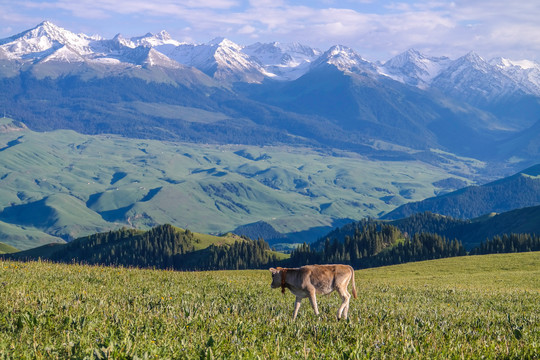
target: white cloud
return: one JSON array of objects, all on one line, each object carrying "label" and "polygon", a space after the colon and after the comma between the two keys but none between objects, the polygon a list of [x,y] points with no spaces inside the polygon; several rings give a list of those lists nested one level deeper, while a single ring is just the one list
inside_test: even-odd
[{"label": "white cloud", "polygon": [[[141,34],[150,31],[145,26],[161,27],[174,35],[206,41],[215,36],[226,36],[239,43],[248,42],[255,36],[261,41],[297,41],[322,48],[339,43],[352,47],[370,59],[385,60],[392,55],[412,47],[437,55],[444,54],[457,57],[473,49],[485,57],[500,56],[540,60],[540,9],[534,1],[526,1],[509,3],[505,0],[457,0],[453,2],[426,0],[407,1],[381,0],[302,0],[298,1],[274,0],[155,0],[151,2],[143,0],[24,0],[16,3],[10,0],[0,0],[1,19],[4,27],[19,29],[22,23],[27,24],[27,28],[36,24],[28,21],[52,15],[51,21],[59,19],[84,29],[95,26],[93,33],[103,33],[102,28],[116,28],[116,32],[125,32],[124,27],[128,25]],[[81,25],[84,19],[90,19]]]},{"label": "white cloud", "polygon": [[238,30],[238,34],[254,34],[256,32],[256,28],[253,28],[255,27],[248,25],[246,25],[244,26]]}]

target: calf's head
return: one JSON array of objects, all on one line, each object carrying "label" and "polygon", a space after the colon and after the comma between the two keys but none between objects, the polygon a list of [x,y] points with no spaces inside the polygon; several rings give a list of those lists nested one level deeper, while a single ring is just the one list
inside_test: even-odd
[{"label": "calf's head", "polygon": [[269,269],[272,274],[272,279],[271,288],[278,288],[282,286],[282,268],[278,267],[277,269],[275,268],[271,268]]}]

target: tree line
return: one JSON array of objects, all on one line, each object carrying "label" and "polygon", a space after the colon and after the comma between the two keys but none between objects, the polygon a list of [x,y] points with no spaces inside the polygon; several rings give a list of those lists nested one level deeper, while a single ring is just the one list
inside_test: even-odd
[{"label": "tree line", "polygon": [[536,251],[540,251],[540,236],[536,234],[505,234],[502,236],[496,236],[483,242],[476,248],[471,251],[471,255],[503,253],[525,252]]},{"label": "tree line", "polygon": [[182,232],[177,231],[173,226],[167,224],[153,228],[147,232],[123,228],[119,230],[95,234],[75,240],[67,244],[51,256],[50,260],[65,262],[78,262],[92,264],[116,265],[153,268],[181,268],[183,255],[194,250],[194,236],[189,230]]},{"label": "tree line", "polygon": [[157,226],[147,231],[123,228],[118,230],[95,234],[77,239],[67,244],[58,246],[58,249],[49,254],[42,253],[37,255],[15,254],[5,255],[11,258],[26,260],[31,260],[39,258],[57,262],[72,263],[80,263],[94,265],[105,265],[178,270],[213,270],[262,268],[268,266],[276,266],[280,264],[275,252],[271,251],[268,243],[261,239],[254,241],[244,236],[232,244],[212,245],[205,249],[196,249],[195,245],[201,241],[189,230],[181,231],[168,224]]},{"label": "tree line", "polygon": [[310,245],[305,243],[297,247],[291,254],[290,258],[280,260],[263,239],[254,241],[244,236],[232,244],[212,245],[204,249],[197,249],[196,244],[201,241],[189,230],[181,231],[167,224],[145,231],[123,228],[118,230],[95,234],[75,240],[47,253],[26,253],[1,255],[6,258],[29,260],[40,258],[58,262],[140,267],[147,268],[184,270],[211,270],[267,268],[273,266],[296,267],[308,264],[342,263],[349,264],[358,269],[458,256],[531,251],[540,251],[540,236],[532,234],[513,234],[498,236],[486,240],[468,253],[459,240],[447,238],[435,233],[418,233],[411,235],[403,232],[396,226],[372,220],[364,220],[336,230],[326,237]]},{"label": "tree line", "polygon": [[245,269],[252,269],[265,268],[269,266],[276,266],[280,263],[275,253],[270,252],[270,248],[267,242],[261,239],[254,241],[249,240],[240,242],[238,241],[231,245],[211,245],[208,249],[209,255],[205,257],[201,265],[201,269],[209,270],[232,269],[236,270]]},{"label": "tree line", "polygon": [[390,265],[414,261],[428,260],[449,257],[466,255],[465,249],[457,239],[449,240],[437,234],[427,233],[416,234],[411,237],[406,237],[397,227],[373,222],[367,222],[356,226],[352,235],[345,235],[344,241],[340,242],[336,237],[332,240],[327,237],[324,241],[324,246],[321,247],[320,242],[314,244],[314,248],[305,243],[293,251],[289,261],[291,266],[298,266],[302,264],[329,263],[342,263],[349,264],[356,268],[363,268]]}]

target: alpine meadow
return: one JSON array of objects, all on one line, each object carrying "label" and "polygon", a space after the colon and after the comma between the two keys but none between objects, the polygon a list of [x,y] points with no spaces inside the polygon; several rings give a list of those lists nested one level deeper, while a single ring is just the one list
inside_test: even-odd
[{"label": "alpine meadow", "polygon": [[2,262],[0,270],[2,277],[0,351],[5,358],[49,358],[128,359],[133,358],[190,359],[208,358],[231,359],[271,358],[290,359],[421,358],[431,359],[484,358],[535,359],[540,355],[540,253],[503,254],[445,259],[357,271],[355,275],[359,299],[351,299],[348,321],[337,322],[334,311],[340,302],[337,295],[318,298],[320,314],[317,318],[306,301],[296,321],[292,321],[293,296],[288,292],[284,295],[270,288],[270,272],[252,270],[203,272],[181,272],[57,264],[41,262]]},{"label": "alpine meadow", "polygon": [[[534,53],[535,37],[522,34],[527,25],[488,35],[475,33],[487,28],[487,18],[506,4],[481,13],[485,21],[472,19],[465,2],[412,4],[363,1],[279,2],[222,0],[191,2],[73,2],[27,0],[16,8],[0,1],[5,38],[0,39],[0,359],[540,359],[540,64]],[[175,22],[172,30],[132,37],[89,35],[103,20],[130,28]],[[377,52],[372,39],[383,41],[390,59],[371,61],[341,41],[352,41],[361,49]],[[321,48],[296,42],[265,41],[270,34],[284,38],[290,29],[307,39],[319,35]],[[347,318],[346,296],[335,269],[351,274],[358,297],[350,299]],[[421,24],[405,27],[404,11],[430,29],[424,34],[409,34]],[[24,28],[36,9],[55,17]],[[442,29],[460,28],[467,37],[452,42]],[[311,306],[316,288],[324,293],[336,288],[341,295],[316,296],[319,314]],[[202,33],[220,35],[205,43],[195,43],[191,36]],[[385,39],[381,26],[390,17],[393,36]],[[243,45],[232,40],[235,34],[257,42]],[[493,38],[501,39],[497,52],[487,49]],[[514,21],[519,11],[513,8],[504,21]],[[434,8],[447,10],[441,18],[428,11]],[[58,25],[73,24],[78,34]],[[512,43],[510,34],[520,34],[520,42]],[[336,311],[342,303],[343,318],[336,319]],[[292,16],[304,17],[301,24],[290,21]],[[321,20],[341,14],[332,24]],[[325,14],[314,26],[313,14]],[[371,31],[359,36],[362,25]],[[211,3],[213,17],[205,17]],[[264,3],[264,17],[256,11]]]}]

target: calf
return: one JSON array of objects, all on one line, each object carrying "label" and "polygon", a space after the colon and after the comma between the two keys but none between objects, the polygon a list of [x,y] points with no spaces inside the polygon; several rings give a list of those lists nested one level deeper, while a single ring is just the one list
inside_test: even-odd
[{"label": "calf", "polygon": [[336,289],[342,299],[342,303],[338,310],[337,315],[338,321],[342,316],[346,319],[348,314],[350,295],[347,290],[349,282],[352,278],[352,288],[354,298],[357,298],[354,276],[354,270],[351,266],[338,264],[339,265],[308,265],[298,268],[270,268],[272,275],[272,279],[271,288],[277,288],[281,287],[283,294],[287,287],[296,297],[293,320],[296,318],[303,298],[308,297],[314,310],[315,314],[319,315],[316,299],[316,294],[328,295]]}]

